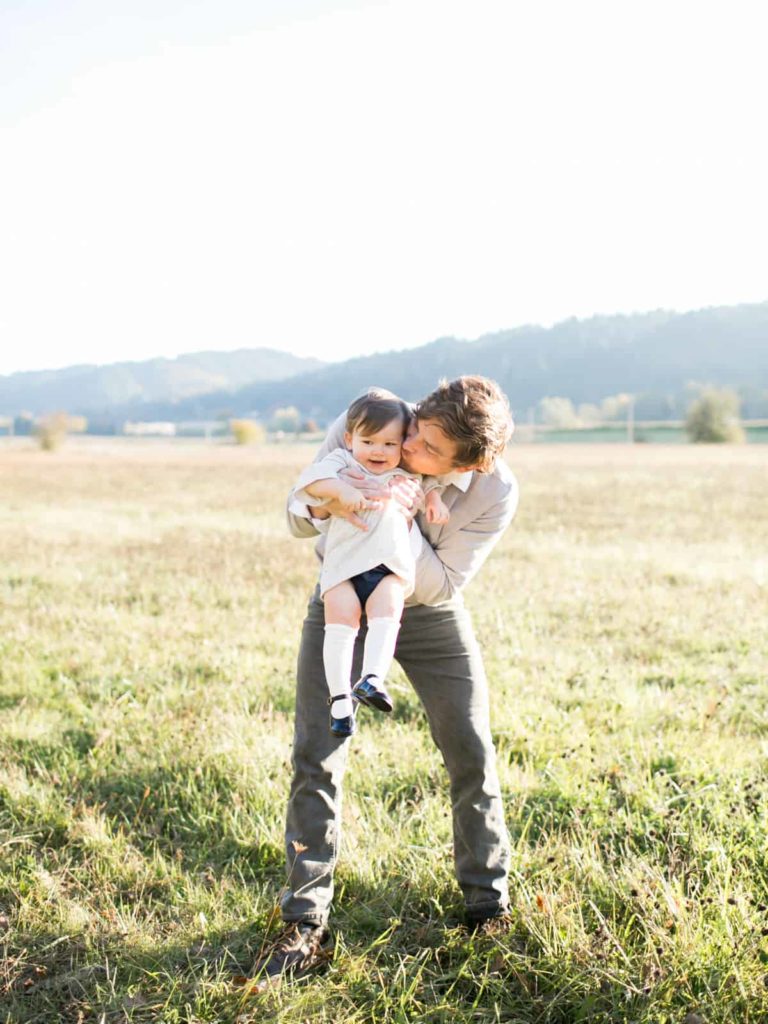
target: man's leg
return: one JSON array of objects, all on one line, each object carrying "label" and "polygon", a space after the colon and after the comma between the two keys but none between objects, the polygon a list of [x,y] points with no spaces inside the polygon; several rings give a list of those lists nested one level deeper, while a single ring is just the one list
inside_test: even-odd
[{"label": "man's leg", "polygon": [[508,908],[509,841],[505,824],[490,727],[487,683],[481,654],[476,641],[469,614],[460,602],[436,607],[417,606],[405,609],[395,656],[407,674],[425,708],[433,738],[441,752],[449,775],[453,817],[455,869],[470,919],[500,915]]},{"label": "man's leg", "polygon": [[[323,665],[324,608],[316,592],[311,599],[303,626],[298,662],[293,755],[293,778],[289,797],[286,826],[287,891],[282,901],[282,916],[286,922],[310,922],[317,925],[326,925],[333,892],[333,873],[340,841],[342,784],[349,743],[334,736],[328,729],[328,694]],[[362,661],[362,640],[356,644],[353,672],[359,672]]]}]

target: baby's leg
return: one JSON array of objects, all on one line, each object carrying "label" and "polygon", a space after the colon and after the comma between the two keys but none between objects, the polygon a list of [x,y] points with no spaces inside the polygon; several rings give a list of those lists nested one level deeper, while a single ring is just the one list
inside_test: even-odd
[{"label": "baby's leg", "polygon": [[323,649],[323,659],[327,684],[330,696],[342,698],[331,703],[331,716],[339,719],[352,715],[351,676],[355,642],[360,624],[361,604],[350,581],[345,581],[326,591],[323,596],[325,619],[325,631]]},{"label": "baby's leg", "polygon": [[368,598],[365,609],[369,624],[372,619],[387,618],[395,618],[399,627],[404,605],[406,582],[402,578],[394,574],[390,574],[382,578]]},{"label": "baby's leg", "polygon": [[385,687],[385,680],[391,665],[399,631],[404,602],[406,582],[392,573],[381,580],[365,603],[368,626],[364,649],[362,676],[355,688],[354,693],[362,702],[383,711],[391,711],[392,703]]},{"label": "baby's leg", "polygon": [[323,597],[325,620],[326,624],[340,624],[352,627],[357,631],[360,625],[361,607],[360,601],[352,583],[348,580],[340,583],[326,591]]}]

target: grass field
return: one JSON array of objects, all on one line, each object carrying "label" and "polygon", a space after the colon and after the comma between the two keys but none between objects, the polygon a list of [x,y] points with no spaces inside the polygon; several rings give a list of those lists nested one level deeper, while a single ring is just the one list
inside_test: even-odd
[{"label": "grass field", "polygon": [[635,1022],[639,1024],[762,1022],[768,1018],[768,467],[763,447],[518,446],[508,456],[521,481],[522,501],[516,521],[467,595],[486,656],[502,782],[513,845],[514,926],[499,939],[469,938],[459,926],[461,903],[453,878],[445,776],[419,707],[402,675],[395,675],[396,710],[389,721],[368,714],[352,744],[335,915],[336,957],[327,974],[254,1001],[239,986],[270,928],[283,876],[281,831],[289,774],[294,660],[303,610],[316,573],[311,544],[290,539],[282,521],[282,496],[311,449],[81,442],[48,456],[18,442],[0,449],[0,1022],[12,1022],[398,1022]]}]

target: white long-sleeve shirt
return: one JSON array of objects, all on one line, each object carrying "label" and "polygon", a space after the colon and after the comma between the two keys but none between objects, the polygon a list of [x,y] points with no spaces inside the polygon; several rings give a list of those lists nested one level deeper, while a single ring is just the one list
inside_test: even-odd
[{"label": "white long-sleeve shirt", "polygon": [[[383,564],[406,582],[406,596],[413,592],[415,577],[415,560],[410,538],[408,523],[395,501],[383,501],[380,509],[357,512],[369,529],[363,530],[342,518],[333,516],[326,534],[320,581],[321,595],[340,582]],[[398,467],[376,475],[355,460],[351,452],[345,448],[337,448],[302,471],[292,494],[293,500],[311,506],[323,505],[323,499],[313,498],[304,488],[321,479],[338,478],[340,472],[346,469],[354,469],[384,487],[396,476],[408,477],[421,481],[420,477]]]}]

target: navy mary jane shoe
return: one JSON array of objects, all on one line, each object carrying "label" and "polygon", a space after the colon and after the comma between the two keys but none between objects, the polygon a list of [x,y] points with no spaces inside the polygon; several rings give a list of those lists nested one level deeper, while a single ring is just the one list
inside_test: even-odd
[{"label": "navy mary jane shoe", "polygon": [[362,704],[383,712],[391,712],[393,708],[393,703],[381,681],[376,675],[368,674],[359,680],[352,689],[352,695]]},{"label": "navy mary jane shoe", "polygon": [[[353,735],[355,731],[355,716],[354,709],[352,714],[341,717],[334,717],[332,712],[330,716],[330,731],[336,736],[340,738],[347,738]],[[342,699],[349,699],[349,695],[343,694],[328,699],[329,708],[336,701]]]}]

